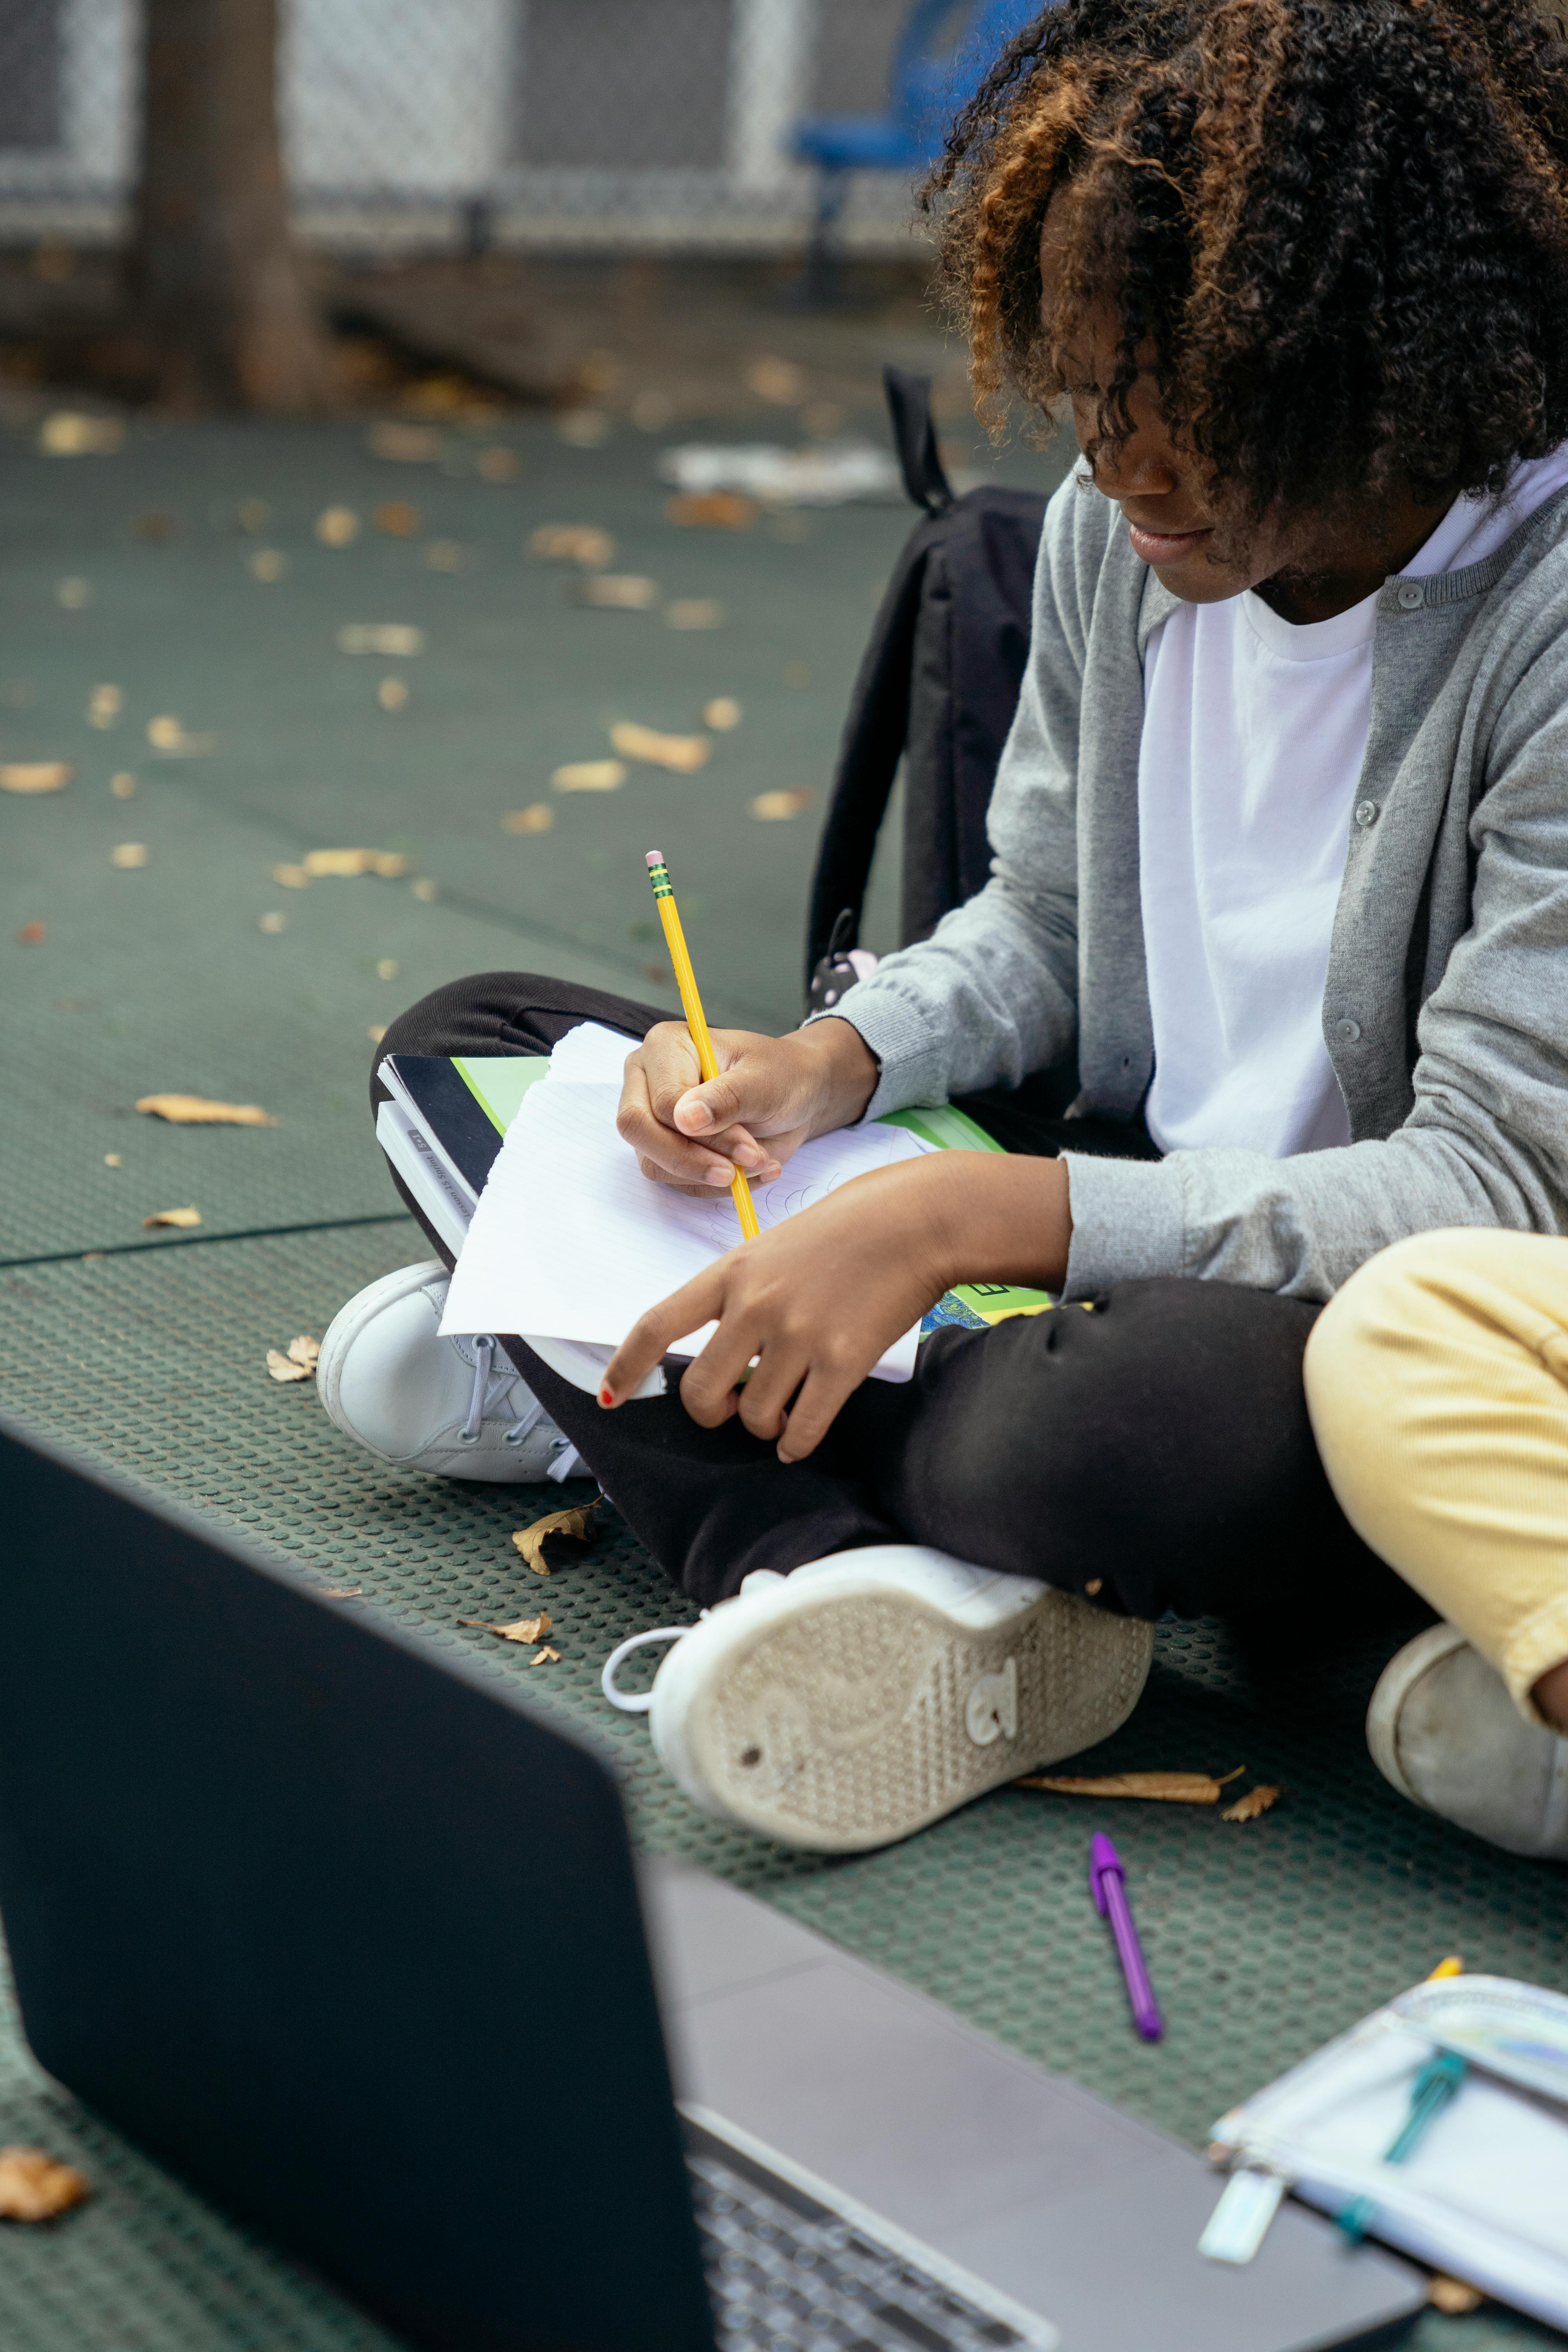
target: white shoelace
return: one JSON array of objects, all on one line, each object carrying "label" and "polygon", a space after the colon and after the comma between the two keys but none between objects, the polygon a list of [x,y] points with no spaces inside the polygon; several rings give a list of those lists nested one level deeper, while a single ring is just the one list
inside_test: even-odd
[{"label": "white shoelace", "polygon": [[[500,1405],[519,1376],[508,1358],[500,1375],[494,1370],[498,1343],[491,1334],[475,1338],[475,1374],[468,1417],[460,1434],[463,1443],[476,1443],[492,1405]],[[506,1431],[504,1443],[517,1445],[544,1415],[543,1404],[531,1395],[527,1408]]]},{"label": "white shoelace", "polygon": [[653,1692],[637,1695],[622,1693],[616,1686],[615,1677],[619,1664],[634,1652],[655,1643],[678,1642],[694,1628],[689,1627],[646,1630],[628,1638],[616,1646],[605,1664],[601,1676],[602,1691],[611,1706],[623,1712],[642,1713],[651,1709]]}]

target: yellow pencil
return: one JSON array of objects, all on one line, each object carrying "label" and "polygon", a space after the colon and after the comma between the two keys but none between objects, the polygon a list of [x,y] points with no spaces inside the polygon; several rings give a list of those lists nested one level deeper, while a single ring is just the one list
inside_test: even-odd
[{"label": "yellow pencil", "polygon": [[[719,1072],[663,854],[654,849],[645,856],[682,1005],[704,1082],[718,1077]],[[746,1176],[736,1168],[731,1187],[743,1237],[756,1238],[760,1231]]]}]

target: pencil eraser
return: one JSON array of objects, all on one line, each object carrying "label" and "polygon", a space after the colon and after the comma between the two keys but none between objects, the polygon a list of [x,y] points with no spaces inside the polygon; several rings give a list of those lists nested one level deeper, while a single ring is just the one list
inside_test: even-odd
[{"label": "pencil eraser", "polygon": [[649,869],[665,862],[661,851],[655,849],[647,853],[645,861]]}]

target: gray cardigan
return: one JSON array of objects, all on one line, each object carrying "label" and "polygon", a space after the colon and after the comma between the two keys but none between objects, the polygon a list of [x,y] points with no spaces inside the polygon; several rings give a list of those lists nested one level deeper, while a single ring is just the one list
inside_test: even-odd
[{"label": "gray cardigan", "polygon": [[[1485,1224],[1557,1234],[1568,1227],[1568,489],[1549,499],[1495,554],[1464,571],[1387,582],[1379,595],[1369,736],[1332,936],[1323,1007],[1324,1037],[1350,1112],[1350,1145],[1279,1160],[1241,1148],[1180,1150],[1155,1163],[1068,1155],[1074,1232],[1065,1296],[1083,1297],[1119,1278],[1184,1274],[1322,1300],[1378,1248],[1417,1230]],[[1133,553],[1117,508],[1070,475],[1050,501],[1037,568],[1030,661],[991,807],[992,879],[927,940],[889,957],[836,1006],[878,1055],[881,1079],[866,1116],[1018,1081],[1076,1050],[1081,1087],[1074,1113],[1131,1118],[1152,1078],[1152,1040],[1140,909],[1137,792],[1144,646],[1176,602]]]}]

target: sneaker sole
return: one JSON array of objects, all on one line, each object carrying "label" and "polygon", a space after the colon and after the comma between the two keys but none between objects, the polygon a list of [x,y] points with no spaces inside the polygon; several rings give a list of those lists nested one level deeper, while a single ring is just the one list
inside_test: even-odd
[{"label": "sneaker sole", "polygon": [[1365,1727],[1366,1742],[1373,1762],[1384,1779],[1405,1798],[1425,1810],[1433,1810],[1406,1780],[1398,1755],[1398,1723],[1405,1701],[1417,1684],[1455,1650],[1465,1646],[1465,1635],[1453,1626],[1442,1622],[1425,1630],[1397,1653],[1380,1676],[1370,1700]]},{"label": "sneaker sole", "polygon": [[679,1755],[659,1738],[658,1687],[650,1727],[662,1761],[704,1809],[792,1846],[826,1853],[864,1851],[900,1840],[1029,1769],[1076,1753],[1110,1735],[1128,1717],[1144,1685],[1153,1645],[1151,1625],[1099,1611],[1075,1596],[1049,1591],[999,1627],[971,1631],[926,1601],[879,1586],[781,1611],[732,1634],[717,1658],[672,1654],[665,1672],[684,1669],[697,1683],[684,1709]]}]

